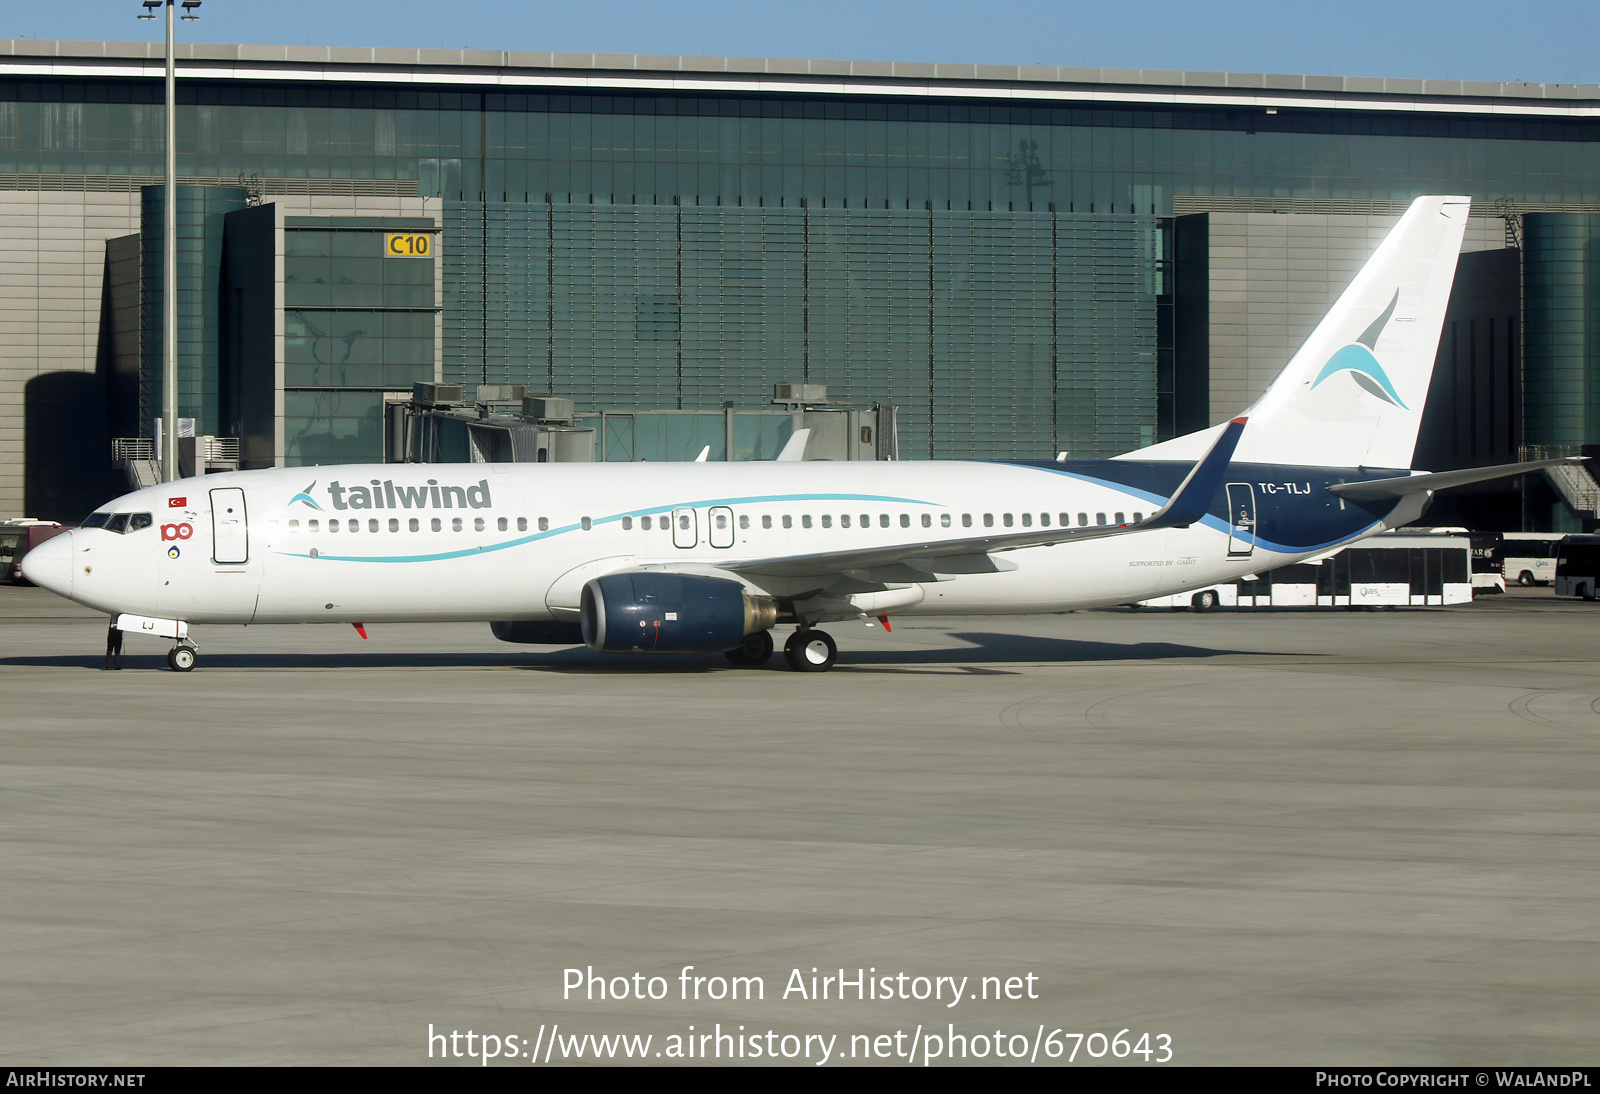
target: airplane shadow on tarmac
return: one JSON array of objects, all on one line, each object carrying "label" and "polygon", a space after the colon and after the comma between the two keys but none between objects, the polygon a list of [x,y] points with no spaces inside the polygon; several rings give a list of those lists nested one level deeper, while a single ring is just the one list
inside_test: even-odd
[{"label": "airplane shadow on tarmac", "polygon": [[[596,653],[580,646],[561,649],[523,649],[475,652],[361,652],[339,653],[299,652],[201,652],[196,669],[228,670],[485,669],[517,669],[548,672],[632,675],[643,673],[688,674],[738,670],[719,655],[682,655],[636,656]],[[895,649],[878,646],[842,650],[835,672],[948,672],[953,669],[974,674],[990,674],[1004,670],[982,667],[993,665],[1137,661],[1228,656],[1261,657],[1304,656],[1273,651],[1228,649],[1162,642],[1117,643],[982,632],[951,632],[949,637],[970,644],[948,648]],[[105,659],[96,651],[77,655],[44,655],[0,657],[0,667],[101,669]],[[125,670],[166,669],[165,650],[158,653],[125,652],[122,662]],[[780,654],[773,657],[763,670],[788,671]]]}]

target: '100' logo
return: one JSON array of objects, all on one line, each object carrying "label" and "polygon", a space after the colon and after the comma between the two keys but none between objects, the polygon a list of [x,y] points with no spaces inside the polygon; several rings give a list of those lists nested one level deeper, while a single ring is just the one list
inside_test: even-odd
[{"label": "'100' logo", "polygon": [[161,529],[161,538],[163,542],[175,540],[187,540],[193,536],[193,526],[187,522],[179,524],[162,524]]}]

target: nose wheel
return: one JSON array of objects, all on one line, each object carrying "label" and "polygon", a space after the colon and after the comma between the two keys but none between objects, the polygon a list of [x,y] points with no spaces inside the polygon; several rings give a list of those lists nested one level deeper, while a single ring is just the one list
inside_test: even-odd
[{"label": "nose wheel", "polygon": [[785,659],[792,669],[803,672],[823,672],[833,668],[837,657],[837,647],[833,638],[824,631],[804,629],[795,632],[787,641],[784,648]]},{"label": "nose wheel", "polygon": [[169,666],[174,672],[188,672],[194,668],[196,660],[196,651],[192,646],[180,645],[170,649],[167,658]]}]

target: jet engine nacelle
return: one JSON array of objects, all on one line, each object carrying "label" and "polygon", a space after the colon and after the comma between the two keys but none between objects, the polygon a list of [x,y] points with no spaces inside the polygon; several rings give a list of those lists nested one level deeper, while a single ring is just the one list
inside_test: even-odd
[{"label": "jet engine nacelle", "polygon": [[584,641],[593,650],[608,652],[721,652],[737,647],[745,635],[769,629],[776,623],[777,603],[770,598],[752,595],[738,582],[721,578],[654,571],[631,571],[605,575],[588,581],[582,589],[580,622]]}]

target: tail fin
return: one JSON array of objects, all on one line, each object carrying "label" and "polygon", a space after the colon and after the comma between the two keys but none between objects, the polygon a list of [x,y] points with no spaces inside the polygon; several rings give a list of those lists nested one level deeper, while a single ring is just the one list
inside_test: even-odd
[{"label": "tail fin", "polygon": [[[1470,204],[1468,197],[1428,196],[1417,199],[1262,397],[1246,412],[1249,422],[1234,457],[1236,461],[1328,466],[1410,468]],[[1223,425],[1128,454],[1131,459],[1195,459],[1209,448]]]}]

